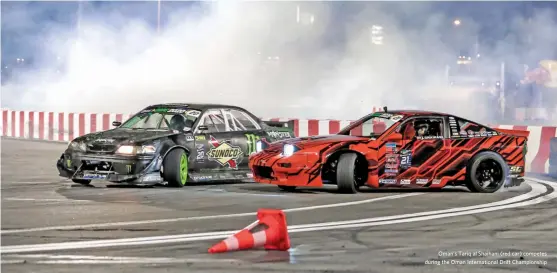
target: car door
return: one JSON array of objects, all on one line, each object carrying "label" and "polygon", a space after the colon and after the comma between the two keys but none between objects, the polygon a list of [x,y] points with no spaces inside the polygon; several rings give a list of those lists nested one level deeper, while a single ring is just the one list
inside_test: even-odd
[{"label": "car door", "polygon": [[202,172],[208,172],[233,171],[241,169],[241,164],[244,158],[242,149],[239,144],[238,137],[238,132],[232,130],[228,123],[225,110],[221,108],[207,109],[200,118],[199,122],[194,130],[195,152],[195,163],[198,170]]},{"label": "car door", "polygon": [[[445,122],[443,117],[419,117],[409,119],[401,125],[402,141],[395,143],[386,143],[386,152],[385,156],[386,160],[383,173],[384,184],[388,184],[406,187],[422,187],[427,184],[440,184],[440,179],[436,175],[436,171],[446,158],[448,158],[450,151],[446,138]],[[427,131],[421,130],[416,131],[416,127],[424,125],[428,128]]]}]

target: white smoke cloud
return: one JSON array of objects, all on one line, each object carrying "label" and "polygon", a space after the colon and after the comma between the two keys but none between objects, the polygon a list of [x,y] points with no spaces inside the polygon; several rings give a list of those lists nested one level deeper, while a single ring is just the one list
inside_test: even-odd
[{"label": "white smoke cloud", "polygon": [[[146,20],[122,11],[106,9],[96,13],[84,8],[79,35],[67,25],[52,25],[45,29],[47,39],[30,38],[29,43],[38,44],[44,53],[63,56],[68,67],[59,75],[48,62],[28,74],[19,82],[2,86],[2,106],[18,109],[61,111],[132,113],[150,104],[169,102],[199,102],[233,104],[245,107],[261,117],[278,117],[355,119],[371,111],[372,107],[387,105],[391,108],[404,108],[446,111],[473,118],[489,110],[468,100],[466,95],[449,91],[444,78],[444,64],[457,56],[443,40],[450,30],[447,26],[454,19],[432,10],[432,4],[408,5],[401,3],[344,3],[345,6],[358,5],[349,22],[339,22],[334,2],[316,2],[299,4],[301,13],[297,13],[296,3],[219,1],[202,3],[200,8],[180,8],[165,12],[168,17],[159,34]],[[45,10],[26,8],[2,10],[3,28],[20,29],[43,24],[32,19]],[[557,25],[546,10],[530,22],[529,32],[538,37],[549,37],[543,48],[557,45],[553,31]],[[500,56],[512,55],[515,42],[511,36],[484,52],[495,54],[492,60],[498,64]],[[461,18],[460,37],[473,37],[478,28],[471,18]],[[370,28],[373,23],[384,27],[384,45],[372,45]],[[146,2],[134,8],[145,14],[156,14],[156,2]],[[505,28],[524,31],[527,22],[518,18]],[[423,23],[410,27],[400,19],[427,17]],[[345,36],[334,37],[338,31]],[[297,18],[307,23],[298,23]]]}]

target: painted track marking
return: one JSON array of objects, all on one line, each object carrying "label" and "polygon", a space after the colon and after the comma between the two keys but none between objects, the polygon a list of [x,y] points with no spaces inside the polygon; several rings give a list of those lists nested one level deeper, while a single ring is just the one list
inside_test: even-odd
[{"label": "painted track marking", "polygon": [[[365,219],[334,222],[334,225],[327,225],[330,223],[319,223],[304,225],[294,225],[288,227],[288,232],[292,233],[312,231],[317,231],[375,226],[423,221],[451,217],[474,214],[532,205],[548,201],[557,198],[557,185],[544,184],[553,189],[552,193],[529,200],[523,201],[516,203],[508,202],[509,199],[497,202],[499,205],[484,207],[472,206],[446,210],[442,210],[394,216],[389,216],[392,220],[384,220],[384,217],[369,218]],[[237,230],[233,231],[213,232],[190,234],[148,237],[104,240],[73,242],[44,244],[28,245],[4,246],[1,253],[15,253],[45,251],[79,249],[106,247],[147,245],[201,241],[225,238],[237,232]],[[539,195],[545,193],[542,188],[546,188],[541,184],[536,182],[526,182],[532,186],[532,192],[537,192]]]},{"label": "painted track marking", "polygon": [[[0,235],[9,234],[31,232],[59,230],[84,229],[93,228],[102,228],[118,226],[143,225],[188,221],[197,220],[204,220],[228,218],[252,216],[256,216],[256,212],[250,212],[246,213],[228,214],[218,215],[200,216],[177,218],[146,220],[123,222],[104,223],[80,225],[58,226],[44,227],[20,229],[5,230],[1,230]],[[381,197],[357,201],[330,204],[287,209],[282,210],[285,212],[292,212],[314,210],[326,208],[341,207],[345,206],[358,205],[380,201],[391,200],[420,195],[425,194],[420,192],[409,193]]]},{"label": "painted track marking", "polygon": [[8,198],[3,198],[4,201],[23,201],[42,202],[94,202],[92,201],[88,200],[84,200],[64,199],[40,199],[30,198],[26,198],[6,197]]},{"label": "painted track marking", "polygon": [[[81,255],[59,255],[37,254],[19,255],[6,255],[5,259],[1,260],[1,264],[33,263],[36,264],[121,264],[144,263],[193,263],[191,262],[200,263],[238,263],[242,261],[233,259],[219,259],[187,258],[148,257],[135,257],[103,256]],[[33,261],[33,259],[42,259],[44,260]]]}]

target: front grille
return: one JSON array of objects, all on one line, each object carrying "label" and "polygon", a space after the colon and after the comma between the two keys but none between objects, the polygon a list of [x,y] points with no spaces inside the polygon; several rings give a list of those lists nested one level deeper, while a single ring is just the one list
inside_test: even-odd
[{"label": "front grille", "polygon": [[93,152],[113,152],[115,151],[117,146],[112,144],[91,144],[87,146],[87,150]]},{"label": "front grille", "polygon": [[271,167],[261,166],[255,166],[254,171],[256,176],[263,177],[261,178],[272,179],[273,177],[273,171]]}]

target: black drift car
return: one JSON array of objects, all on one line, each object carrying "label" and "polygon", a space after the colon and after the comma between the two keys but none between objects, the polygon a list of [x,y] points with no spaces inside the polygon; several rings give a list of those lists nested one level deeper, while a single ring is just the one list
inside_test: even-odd
[{"label": "black drift car", "polygon": [[114,129],[89,134],[75,138],[57,161],[57,166],[60,176],[69,178],[76,183],[88,184],[93,180],[104,180],[112,182],[142,185],[165,184],[176,187],[182,187],[188,182],[231,180],[244,180],[252,177],[248,165],[248,156],[257,150],[257,141],[264,138],[271,142],[287,138],[293,138],[294,134],[291,127],[284,127],[288,123],[264,122],[243,108],[227,105],[203,104],[160,104],[146,107],[123,123],[117,121],[113,122]]}]

